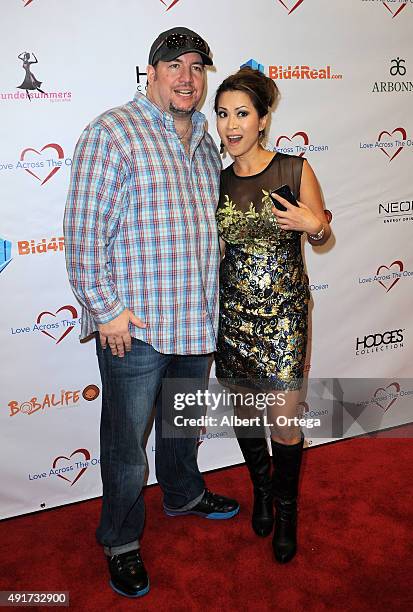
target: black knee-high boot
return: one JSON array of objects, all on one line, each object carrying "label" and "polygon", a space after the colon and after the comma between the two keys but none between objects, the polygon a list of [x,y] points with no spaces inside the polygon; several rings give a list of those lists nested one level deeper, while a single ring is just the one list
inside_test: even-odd
[{"label": "black knee-high boot", "polygon": [[297,506],[298,484],[302,457],[304,438],[302,434],[301,442],[293,445],[281,444],[271,440],[274,467],[273,482],[276,513],[275,522],[275,529],[273,539],[273,548],[276,560],[281,563],[286,563],[294,557],[297,547]]},{"label": "black knee-high boot", "polygon": [[264,436],[259,438],[238,437],[238,442],[248,468],[253,485],[254,495],[254,501],[252,517],[252,526],[255,533],[260,536],[264,537],[268,536],[272,532],[274,520],[273,498],[271,474],[271,458],[268,449],[266,438]]}]

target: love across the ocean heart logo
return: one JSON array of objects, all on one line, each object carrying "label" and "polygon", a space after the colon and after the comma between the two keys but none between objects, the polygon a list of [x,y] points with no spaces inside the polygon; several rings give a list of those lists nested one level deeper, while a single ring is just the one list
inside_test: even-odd
[{"label": "love across the ocean heart logo", "polygon": [[287,10],[289,14],[293,13],[303,2],[305,0],[278,0],[279,3]]},{"label": "love across the ocean heart logo", "polygon": [[382,0],[382,3],[384,7],[385,8],[391,13],[393,18],[394,18],[406,7],[406,3],[398,3],[400,4],[397,8],[397,4],[395,7],[395,3],[394,0],[392,1],[386,0]]},{"label": "love across the ocean heart logo", "polygon": [[[86,449],[79,448],[72,452],[69,456],[59,456],[54,459],[52,466],[54,470],[61,467],[62,473],[57,473],[56,476],[70,483],[70,487],[74,485],[84,473],[89,466],[89,462],[91,458],[90,452]],[[73,474],[75,478],[69,478],[68,474]]]},{"label": "love across the ocean heart logo", "polygon": [[[61,146],[56,143],[48,143],[39,150],[29,147],[22,151],[20,157],[20,162],[26,162],[24,169],[26,172],[41,182],[42,186],[53,177],[61,168],[61,166],[53,166],[53,161],[64,159],[64,152]],[[43,168],[46,168],[47,175],[41,173]],[[49,159],[52,155],[52,160]]]},{"label": "love across the ocean heart logo", "polygon": [[[407,140],[407,133],[405,129],[401,127],[397,127],[391,133],[384,129],[379,135],[377,141],[394,145],[394,140],[393,136],[399,135],[401,136],[397,138],[398,142],[405,141]],[[395,152],[391,155],[386,149],[386,146],[381,146],[380,149],[389,159],[391,162],[403,149],[404,145],[400,144],[396,148]]]},{"label": "love across the ocean heart logo", "polygon": [[167,7],[166,10],[168,11],[176,5],[179,1],[180,0],[160,0],[160,1],[163,5]]},{"label": "love across the ocean heart logo", "polygon": [[[73,320],[78,319],[78,314],[76,308],[70,305],[64,305],[55,312],[45,311],[41,312],[36,319],[36,323],[39,327],[39,331],[50,338],[54,340],[57,345],[74,329]],[[69,319],[60,316],[58,316],[66,312],[71,315]],[[60,329],[64,330],[59,335]]]},{"label": "love across the ocean heart logo", "polygon": [[22,0],[24,5],[24,7],[26,7],[34,1],[32,0]]},{"label": "love across the ocean heart logo", "polygon": [[[390,276],[390,278],[381,278],[378,282],[386,289],[386,293],[390,291],[400,279],[400,276],[392,274],[395,273],[400,274],[404,268],[403,262],[399,260],[395,260],[390,266],[382,265],[377,269],[376,276]],[[390,272],[390,274],[387,273]]]},{"label": "love across the ocean heart logo", "polygon": [[377,389],[374,394],[374,402],[385,412],[390,409],[390,408],[398,398],[398,394],[400,393],[400,386],[398,382],[394,382],[385,387],[381,387]]},{"label": "love across the ocean heart logo", "polygon": [[[306,147],[309,143],[309,137],[304,131],[298,131],[290,137],[285,135],[279,136],[276,142],[276,148],[281,148],[281,143],[285,140],[289,142],[294,145],[298,146],[299,148]],[[303,156],[306,150],[304,150],[299,153],[299,157]]]}]

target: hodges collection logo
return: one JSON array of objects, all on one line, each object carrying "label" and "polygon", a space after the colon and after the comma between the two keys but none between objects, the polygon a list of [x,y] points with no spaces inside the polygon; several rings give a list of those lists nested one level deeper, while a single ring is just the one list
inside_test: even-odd
[{"label": "hodges collection logo", "polygon": [[[51,339],[57,344],[60,344],[74,328],[76,325],[80,325],[81,321],[75,307],[71,305],[66,305],[61,307],[54,312],[48,311],[43,311],[37,316],[36,321],[33,325],[28,325],[21,327],[11,327],[11,335],[26,335],[39,332]],[[67,312],[71,316],[67,317]]]},{"label": "hodges collection logo", "polygon": [[355,356],[361,356],[379,352],[404,348],[404,335],[405,329],[397,329],[393,330],[365,335],[364,337],[357,337],[355,344]]},{"label": "hodges collection logo", "polygon": [[[372,93],[394,93],[413,92],[413,81],[397,79],[399,80],[377,81],[373,84]],[[391,60],[389,73],[391,77],[403,77],[407,74],[406,60],[399,57]]]},{"label": "hodges collection logo", "polygon": [[0,238],[0,274],[12,260],[11,254],[12,246],[12,242],[5,239]]},{"label": "hodges collection logo", "polygon": [[308,152],[324,152],[329,150],[329,146],[325,144],[316,144],[310,143],[310,139],[307,133],[303,131],[296,131],[292,136],[282,135],[277,138],[275,146],[275,150],[282,153],[298,155],[300,157],[304,156]]},{"label": "hodges collection logo", "polygon": [[101,389],[96,385],[92,384],[87,386],[83,390],[65,390],[63,389],[58,392],[47,393],[40,397],[35,396],[27,401],[19,402],[15,400],[11,400],[8,404],[9,412],[9,416],[13,417],[19,414],[31,415],[35,413],[41,413],[47,410],[48,413],[51,408],[64,408],[78,405],[82,398],[87,401],[93,401],[98,398]]}]

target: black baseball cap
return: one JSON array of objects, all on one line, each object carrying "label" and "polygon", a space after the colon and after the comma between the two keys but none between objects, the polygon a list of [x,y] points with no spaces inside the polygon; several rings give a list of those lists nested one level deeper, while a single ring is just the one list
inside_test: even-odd
[{"label": "black baseball cap", "polygon": [[195,32],[185,27],[175,27],[161,33],[153,43],[150,50],[149,55],[148,64],[153,65],[159,61],[163,61],[167,62],[175,59],[181,55],[192,52],[199,53],[204,64],[209,65],[213,65],[210,49],[205,40]]}]

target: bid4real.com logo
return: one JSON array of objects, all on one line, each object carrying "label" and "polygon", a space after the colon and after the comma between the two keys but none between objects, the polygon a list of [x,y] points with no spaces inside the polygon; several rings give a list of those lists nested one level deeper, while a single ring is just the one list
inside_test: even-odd
[{"label": "bid4real.com logo", "polygon": [[[343,75],[335,72],[331,65],[329,64],[317,67],[305,64],[297,65],[280,65],[270,65],[268,68],[268,76],[274,80],[343,80]],[[262,72],[265,73],[265,69],[264,65],[251,58],[240,67],[249,67]]]}]

